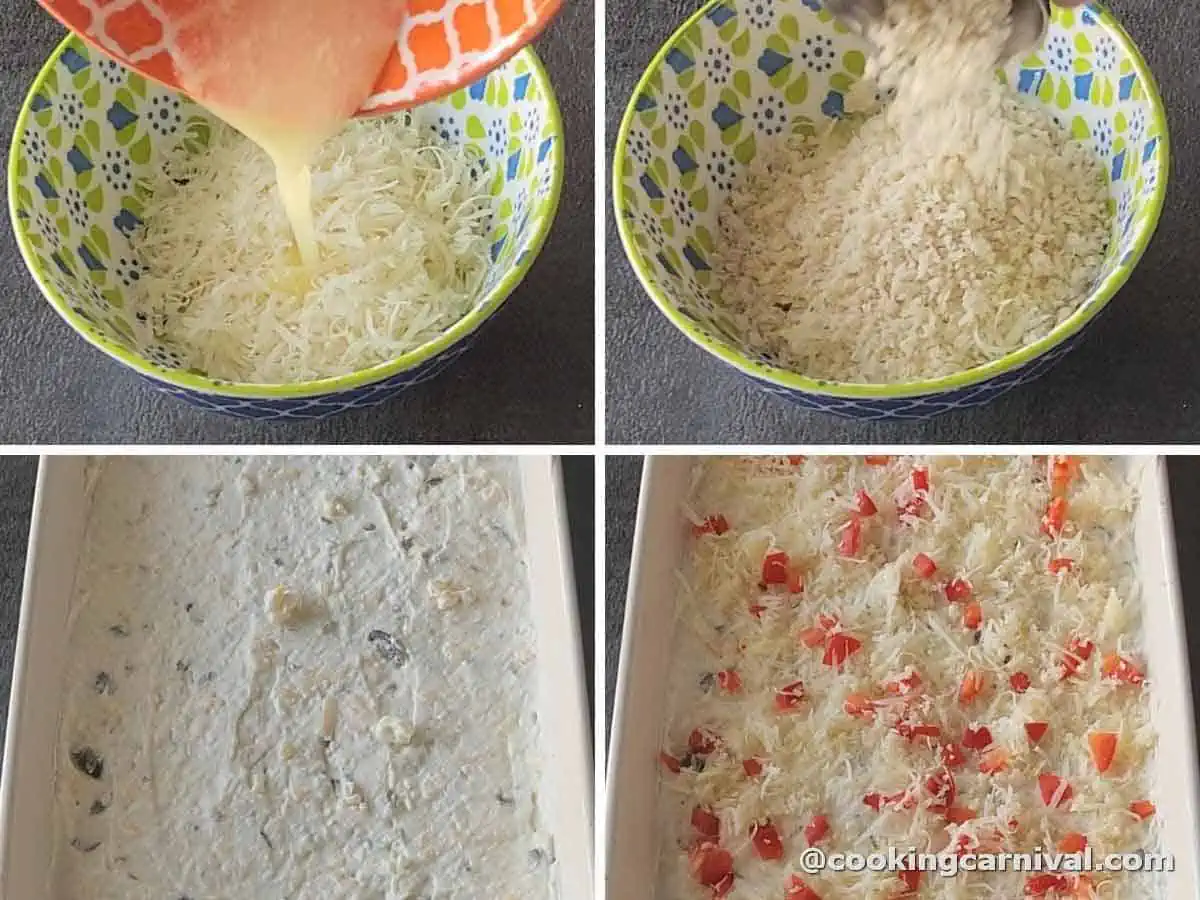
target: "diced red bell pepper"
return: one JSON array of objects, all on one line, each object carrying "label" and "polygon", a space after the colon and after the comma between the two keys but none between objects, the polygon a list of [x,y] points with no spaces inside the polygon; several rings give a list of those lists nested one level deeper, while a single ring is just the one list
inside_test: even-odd
[{"label": "diced red bell pepper", "polygon": [[1088,843],[1086,836],[1078,832],[1069,832],[1058,842],[1057,847],[1059,852],[1070,854],[1082,853],[1086,850]]},{"label": "diced red bell pepper", "polygon": [[965,628],[972,631],[980,629],[983,619],[983,612],[980,604],[975,601],[971,601],[966,604],[963,613],[963,623]]},{"label": "diced red bell pepper", "polygon": [[923,497],[918,496],[911,499],[906,503],[897,507],[897,514],[902,522],[915,519],[922,519],[928,511],[928,505]]},{"label": "diced red bell pepper", "polygon": [[710,754],[716,750],[718,741],[715,735],[710,731],[706,729],[696,728],[689,734],[688,744],[689,748],[693,754],[702,755],[706,755]]},{"label": "diced red bell pepper", "polygon": [[692,877],[701,884],[710,887],[715,887],[731,877],[733,873],[733,858],[731,853],[714,842],[700,841],[689,852],[689,864]]},{"label": "diced red bell pepper", "polygon": [[794,466],[798,466],[803,464],[806,460],[806,456],[788,456],[787,459],[789,464]]},{"label": "diced red bell pepper", "polygon": [[1031,684],[1031,679],[1025,672],[1017,672],[1010,676],[1010,685],[1017,694],[1022,694],[1030,688]]},{"label": "diced red bell pepper", "polygon": [[717,673],[717,677],[718,685],[721,691],[727,694],[739,693],[742,688],[742,681],[739,674],[733,670],[722,670]]},{"label": "diced red bell pepper", "polygon": [[986,683],[983,674],[976,671],[968,671],[965,676],[960,686],[958,698],[960,703],[964,705],[968,704],[980,695],[984,690]]},{"label": "diced red bell pepper", "polygon": [[1060,557],[1051,559],[1048,564],[1048,571],[1052,574],[1056,575],[1062,572],[1071,572],[1074,568],[1074,560],[1070,558]]},{"label": "diced red bell pepper", "polygon": [[1073,788],[1063,779],[1052,773],[1042,773],[1038,778],[1039,791],[1044,805],[1062,807],[1069,803],[1073,796]]},{"label": "diced red bell pepper", "polygon": [[776,827],[768,820],[760,824],[752,825],[750,831],[751,839],[758,856],[764,860],[775,860],[783,858],[784,850],[780,836]]},{"label": "diced red bell pepper", "polygon": [[782,551],[774,551],[767,554],[763,561],[762,568],[762,583],[767,585],[778,584],[786,584],[788,577],[789,558],[787,553]]},{"label": "diced red bell pepper", "polygon": [[965,763],[965,757],[958,745],[954,743],[947,743],[942,746],[941,751],[942,764],[952,769],[960,767]]},{"label": "diced red bell pepper", "polygon": [[875,703],[866,694],[853,693],[848,695],[843,706],[844,711],[850,716],[866,720],[873,720],[875,715]]},{"label": "diced red bell pepper", "polygon": [[893,726],[897,734],[911,742],[922,737],[936,739],[940,737],[941,731],[939,726],[930,723],[913,725],[907,722],[902,721]]},{"label": "diced red bell pepper", "polygon": [[824,645],[828,637],[827,633],[824,629],[814,626],[802,630],[798,635],[799,641],[807,647],[814,648]]},{"label": "diced red bell pepper", "polygon": [[1144,683],[1145,675],[1136,665],[1115,653],[1107,653],[1102,659],[1101,672],[1104,677],[1116,680],[1133,685],[1140,685]]},{"label": "diced red bell pepper", "polygon": [[993,774],[1005,770],[1011,757],[1011,753],[1005,747],[993,747],[983,753],[979,766],[979,771],[984,774]]},{"label": "diced red bell pepper", "polygon": [[693,535],[700,536],[706,534],[711,534],[719,536],[727,532],[730,526],[726,517],[722,514],[708,516],[701,525],[693,525]]},{"label": "diced red bell pepper", "polygon": [[793,874],[790,878],[786,888],[785,900],[822,900],[822,898],[798,876]]},{"label": "diced red bell pepper", "polygon": [[1063,680],[1077,673],[1083,662],[1087,661],[1094,651],[1094,645],[1092,641],[1072,636],[1065,649],[1060,665],[1060,675]]},{"label": "diced red bell pepper", "polygon": [[905,869],[897,873],[903,885],[902,891],[896,895],[897,898],[914,896],[918,893],[922,874],[920,870],[909,870]]},{"label": "diced red bell pepper", "polygon": [[817,618],[817,625],[828,633],[834,629],[839,625],[839,620],[837,616],[824,613],[820,613]]},{"label": "diced red bell pepper", "polygon": [[870,792],[864,796],[863,800],[864,804],[877,812],[880,810],[883,801],[882,796],[879,792]]},{"label": "diced red bell pepper", "polygon": [[878,512],[878,508],[868,493],[865,489],[860,489],[857,493],[857,510],[858,514],[864,517],[869,517],[873,516]]},{"label": "diced red bell pepper", "polygon": [[869,455],[864,458],[866,465],[875,467],[886,466],[890,464],[891,460],[891,456],[869,456]]},{"label": "diced red bell pepper", "polygon": [[796,681],[780,689],[775,696],[775,707],[778,712],[791,712],[800,706],[806,695],[802,681]]},{"label": "diced red bell pepper", "polygon": [[749,777],[756,777],[762,773],[763,767],[760,760],[754,757],[743,760],[742,764],[745,774]]},{"label": "diced red bell pepper", "polygon": [[862,522],[858,515],[854,514],[844,527],[841,533],[839,544],[839,553],[844,557],[853,558],[858,556],[861,551],[862,543]]},{"label": "diced red bell pepper", "polygon": [[957,787],[954,777],[948,769],[943,768],[935,772],[926,778],[925,786],[931,797],[931,804],[930,809],[943,813],[951,807],[957,797]]},{"label": "diced red bell pepper", "polygon": [[973,820],[977,815],[974,810],[966,807],[954,806],[948,809],[945,813],[945,817],[948,822],[955,824],[961,824]]},{"label": "diced red bell pepper", "polygon": [[660,752],[659,756],[659,760],[663,767],[675,775],[681,773],[681,763],[679,759],[665,752]]},{"label": "diced red bell pepper", "polygon": [[912,483],[914,490],[919,493],[928,492],[930,487],[928,469],[924,468],[915,468],[912,473]]},{"label": "diced red bell pepper", "polygon": [[931,579],[938,569],[933,559],[926,554],[920,552],[914,556],[913,563],[914,568],[920,578]]},{"label": "diced red bell pepper", "polygon": [[971,584],[967,580],[960,578],[955,578],[945,585],[944,591],[948,602],[958,602],[969,599],[972,595],[973,590]]},{"label": "diced red bell pepper", "polygon": [[882,805],[892,806],[898,809],[910,809],[915,808],[917,802],[916,798],[905,789],[894,794],[886,795],[882,795],[881,800]]},{"label": "diced red bell pepper", "polygon": [[1029,741],[1034,744],[1038,743],[1048,730],[1048,723],[1044,722],[1027,722],[1024,727]]},{"label": "diced red bell pepper", "polygon": [[803,592],[804,586],[803,574],[797,569],[794,568],[789,570],[786,582],[786,587],[790,594],[798,594]]},{"label": "diced red bell pepper", "polygon": [[701,836],[715,840],[719,840],[720,826],[720,821],[710,808],[697,805],[693,810],[691,816],[691,823],[693,827]]},{"label": "diced red bell pepper", "polygon": [[830,830],[829,822],[826,816],[822,815],[816,815],[812,819],[804,828],[804,834],[806,842],[809,847],[813,846],[827,836]]},{"label": "diced red bell pepper", "polygon": [[1090,754],[1097,771],[1103,773],[1109,770],[1116,754],[1118,735],[1112,732],[1091,732],[1088,736]]},{"label": "diced red bell pepper", "polygon": [[1064,529],[1067,513],[1067,500],[1062,497],[1056,497],[1050,503],[1042,519],[1041,526],[1041,531],[1049,537],[1058,537]]},{"label": "diced red bell pepper", "polygon": [[1147,800],[1139,800],[1131,803],[1129,807],[1130,811],[1140,819],[1145,820],[1153,816],[1156,812],[1156,808],[1154,804]]},{"label": "diced red bell pepper", "polygon": [[1056,873],[1039,873],[1034,875],[1030,875],[1026,880],[1024,891],[1025,897],[1045,897],[1069,889],[1070,882],[1067,876]]},{"label": "diced red bell pepper", "polygon": [[823,664],[834,667],[840,670],[846,661],[861,648],[862,644],[858,639],[845,632],[839,632],[829,636],[823,658]]},{"label": "diced red bell pepper", "polygon": [[985,726],[974,727],[969,725],[965,730],[962,740],[963,746],[969,749],[979,750],[983,750],[990,746],[993,742],[993,737],[989,729]]},{"label": "diced red bell pepper", "polygon": [[886,694],[896,696],[908,696],[914,694],[922,686],[922,681],[918,672],[914,670],[908,670],[904,675],[890,680],[884,683],[883,688]]},{"label": "diced red bell pepper", "polygon": [[1053,456],[1050,461],[1050,478],[1052,497],[1064,497],[1071,482],[1078,473],[1079,461],[1077,457],[1069,456]]}]

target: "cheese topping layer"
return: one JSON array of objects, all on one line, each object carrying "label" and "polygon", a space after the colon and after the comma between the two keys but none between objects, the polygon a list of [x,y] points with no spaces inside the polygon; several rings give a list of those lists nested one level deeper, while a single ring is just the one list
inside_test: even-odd
[{"label": "cheese topping layer", "polygon": [[662,750],[660,900],[727,896],[739,900],[803,900],[913,896],[933,898],[1142,897],[1155,895],[1151,874],[1058,874],[1038,882],[1023,873],[926,874],[907,880],[895,871],[802,873],[799,857],[811,844],[831,853],[871,853],[893,847],[933,853],[1051,852],[1086,841],[1097,855],[1157,849],[1158,839],[1147,775],[1157,743],[1149,712],[1147,661],[1142,655],[1139,583],[1133,561],[1132,514],[1138,498],[1117,464],[1099,458],[820,458],[713,459],[698,467],[686,515],[695,533],[693,554],[681,576],[668,717]]}]

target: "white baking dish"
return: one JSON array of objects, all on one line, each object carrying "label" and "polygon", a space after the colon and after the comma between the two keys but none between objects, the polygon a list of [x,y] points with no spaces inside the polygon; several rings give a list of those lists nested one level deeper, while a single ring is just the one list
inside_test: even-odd
[{"label": "white baking dish", "polygon": [[[689,532],[680,510],[689,491],[696,457],[649,457],[643,474],[623,635],[607,778],[606,893],[609,900],[651,900],[656,882],[659,842],[656,830],[659,773],[658,758],[666,709],[666,695],[675,621],[676,572],[690,550]],[[1145,646],[1153,678],[1152,715],[1160,738],[1154,779],[1160,786],[1154,794],[1165,851],[1174,855],[1176,866],[1167,896],[1152,900],[1194,900],[1200,896],[1200,813],[1190,680],[1165,463],[1154,457],[1129,457],[1125,463],[1140,489],[1141,503],[1135,519],[1135,541],[1145,605]]]},{"label": "white baking dish", "polygon": [[[67,616],[87,514],[84,485],[84,457],[43,457],[39,469],[14,668],[0,796],[0,897],[4,900],[55,900],[48,890],[53,829],[54,761],[67,630]],[[592,900],[592,771],[580,638],[558,461],[548,457],[529,457],[521,460],[531,594],[538,631],[540,721],[543,735],[546,782],[542,791],[554,835],[562,900]]]}]

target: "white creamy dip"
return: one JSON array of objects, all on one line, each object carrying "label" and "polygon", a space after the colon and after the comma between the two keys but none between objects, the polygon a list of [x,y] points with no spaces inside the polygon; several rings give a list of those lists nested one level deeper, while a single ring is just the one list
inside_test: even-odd
[{"label": "white creamy dip", "polygon": [[55,874],[59,900],[439,900],[445,898],[548,900],[553,896],[553,843],[543,823],[534,651],[517,472],[513,461],[493,458],[178,457],[109,459],[90,463],[88,526],[71,609],[69,665],[57,760]]}]

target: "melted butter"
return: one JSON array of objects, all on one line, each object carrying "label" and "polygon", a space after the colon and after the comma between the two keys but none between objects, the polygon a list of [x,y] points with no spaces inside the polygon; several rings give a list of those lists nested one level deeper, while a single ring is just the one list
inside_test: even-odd
[{"label": "melted butter", "polygon": [[188,94],[262,148],[274,162],[279,195],[304,266],[311,271],[321,259],[313,214],[310,165],[322,143],[337,133],[370,96],[377,77],[393,47],[395,35],[405,13],[406,0],[356,0],[350,13],[342,0],[308,0],[300,5],[288,0],[216,0],[185,20],[176,43],[181,83]]},{"label": "melted butter", "polygon": [[252,114],[209,104],[209,109],[260,147],[270,157],[275,168],[277,187],[284,211],[290,224],[301,262],[308,269],[315,269],[320,259],[314,218],[312,208],[311,163],[322,143],[336,134],[346,121],[341,118],[305,128],[286,128],[266,122]]}]

